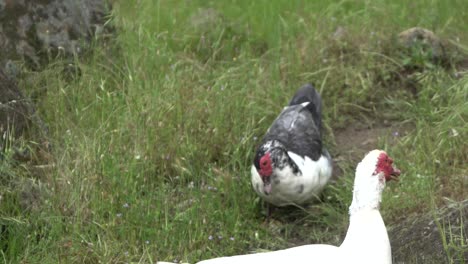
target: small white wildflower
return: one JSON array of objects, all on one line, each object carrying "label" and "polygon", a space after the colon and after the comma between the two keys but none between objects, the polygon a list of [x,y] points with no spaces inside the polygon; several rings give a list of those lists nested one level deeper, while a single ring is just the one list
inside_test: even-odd
[{"label": "small white wildflower", "polygon": [[457,130],[453,128],[452,127],[451,132],[453,137],[455,137],[459,136],[459,134]]},{"label": "small white wildflower", "polygon": [[192,181],[188,184],[188,188],[191,189],[195,188],[194,187],[194,182]]}]

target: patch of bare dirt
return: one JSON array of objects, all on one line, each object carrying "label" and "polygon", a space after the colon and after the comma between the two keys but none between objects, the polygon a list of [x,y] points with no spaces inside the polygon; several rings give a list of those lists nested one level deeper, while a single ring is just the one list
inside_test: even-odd
[{"label": "patch of bare dirt", "polygon": [[410,217],[397,225],[388,228],[391,244],[394,263],[464,263],[468,260],[468,200],[460,202],[452,202],[438,210],[421,215],[415,215]]},{"label": "patch of bare dirt", "polygon": [[335,144],[332,155],[334,158],[334,177],[336,178],[342,175],[343,171],[343,163],[357,164],[367,152],[380,147],[379,141],[386,138],[386,143],[390,146],[396,145],[400,137],[407,135],[410,131],[414,129],[414,125],[408,123],[404,124],[385,121],[378,123],[374,121],[368,121],[367,123],[361,122],[355,122],[350,124],[346,127],[334,131]]}]

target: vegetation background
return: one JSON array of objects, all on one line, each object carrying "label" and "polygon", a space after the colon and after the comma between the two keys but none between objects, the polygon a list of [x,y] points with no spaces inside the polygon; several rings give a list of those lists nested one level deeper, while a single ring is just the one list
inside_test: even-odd
[{"label": "vegetation background", "polygon": [[[365,151],[379,147],[387,150],[403,172],[400,182],[387,184],[381,211],[387,225],[397,227],[405,218],[430,212],[450,201],[462,201],[467,195],[468,69],[468,6],[464,0],[444,1],[426,0],[404,1],[288,1],[274,0],[188,1],[114,1],[110,20],[117,34],[109,40],[97,39],[93,52],[84,59],[75,59],[73,70],[66,71],[69,62],[58,59],[41,72],[28,72],[30,78],[19,83],[33,99],[49,127],[53,167],[46,172],[31,177],[31,169],[9,161],[8,151],[1,166],[0,203],[0,260],[6,263],[153,263],[158,260],[194,262],[201,259],[264,250],[272,250],[308,243],[340,243],[347,228],[354,170]],[[265,222],[261,203],[250,187],[250,166],[258,141],[298,87],[312,82],[322,94],[326,143],[336,163],[335,182],[327,187],[321,201],[308,207],[278,210],[269,224]],[[428,28],[443,40],[442,56],[428,42],[407,48],[400,45],[398,33],[414,26]],[[467,249],[466,238],[454,233],[444,244],[447,263],[461,261]]]}]

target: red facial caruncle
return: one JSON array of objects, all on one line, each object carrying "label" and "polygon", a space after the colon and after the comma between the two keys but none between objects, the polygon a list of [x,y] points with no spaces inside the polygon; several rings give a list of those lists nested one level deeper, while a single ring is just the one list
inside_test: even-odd
[{"label": "red facial caruncle", "polygon": [[383,172],[385,177],[385,180],[388,181],[392,179],[397,179],[401,172],[396,168],[393,165],[393,160],[384,152],[383,152],[379,155],[378,160],[374,174],[379,174],[377,173]]},{"label": "red facial caruncle", "polygon": [[266,154],[262,156],[259,163],[260,167],[260,169],[259,174],[263,177],[269,177],[272,173],[272,162],[270,157],[270,153],[266,153]]}]

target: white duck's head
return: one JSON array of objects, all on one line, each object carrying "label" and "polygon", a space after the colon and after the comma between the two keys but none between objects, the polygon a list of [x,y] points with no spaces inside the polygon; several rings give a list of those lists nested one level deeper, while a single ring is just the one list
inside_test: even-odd
[{"label": "white duck's head", "polygon": [[353,200],[350,209],[350,214],[363,209],[379,209],[382,196],[382,192],[385,186],[386,181],[397,178],[400,174],[400,171],[393,165],[393,161],[384,150],[371,150],[357,166],[355,176],[353,195]]}]

